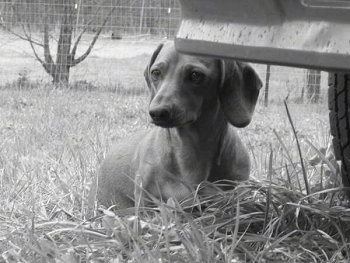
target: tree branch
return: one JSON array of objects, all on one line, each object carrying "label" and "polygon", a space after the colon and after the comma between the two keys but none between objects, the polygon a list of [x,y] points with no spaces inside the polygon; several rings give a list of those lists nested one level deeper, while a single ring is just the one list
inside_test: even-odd
[{"label": "tree branch", "polygon": [[73,56],[72,58],[72,62],[71,66],[75,66],[81,62],[89,55],[95,44],[100,34],[101,33],[103,28],[107,22],[110,17],[112,13],[115,9],[115,7],[114,6],[106,17],[101,26],[96,33],[93,39],[85,53],[83,55],[76,59],[75,60]]},{"label": "tree branch", "polygon": [[[71,56],[74,60],[76,52],[76,51],[79,43],[83,35],[86,31],[88,27],[92,24],[93,20],[92,18],[88,23],[87,22],[83,29],[80,33],[75,42],[71,53]],[[96,11],[95,14],[96,16],[101,8],[100,6],[99,6]]]},{"label": "tree branch", "polygon": [[[41,64],[44,68],[47,73],[51,75],[52,75],[51,71],[50,70],[45,62],[46,61],[43,61],[37,53],[33,43],[30,41],[29,41],[31,48],[35,56],[35,57]],[[25,34],[27,34],[26,32]]]},{"label": "tree branch", "polygon": [[80,33],[75,42],[71,53],[71,58],[74,60],[78,46],[79,43],[83,35],[86,31],[89,25],[91,25],[93,20],[90,20]]},{"label": "tree branch", "polygon": [[[45,70],[49,75],[53,76],[55,71],[55,66],[51,57],[50,52],[48,41],[49,40],[47,24],[45,22],[44,29],[44,46],[42,43],[41,45],[44,49],[44,53],[45,61],[42,60],[36,51],[34,44],[32,41],[29,41],[31,48],[36,58],[41,64]],[[26,39],[31,39],[31,35],[27,32],[23,24],[22,27],[24,33],[26,37]],[[30,27],[28,24],[28,26],[30,32]],[[47,52],[48,52],[49,56],[47,56]]]},{"label": "tree branch", "polygon": [[49,38],[49,34],[48,25],[45,21],[44,28],[44,54],[45,62],[52,65],[54,64],[54,62],[51,55],[50,51]]},{"label": "tree branch", "polygon": [[[28,38],[25,36],[23,36],[6,27],[3,23],[0,23],[0,28],[2,28],[6,31],[12,34],[20,39],[27,41],[39,46],[43,47],[43,44],[37,41],[30,38]],[[23,24],[22,27],[23,28],[24,28]]]},{"label": "tree branch", "polygon": [[[88,27],[92,24],[93,20],[92,18],[84,27],[83,29],[77,38],[74,44],[71,54],[71,58],[74,60],[78,46],[83,35],[86,31]],[[98,7],[97,12],[96,10],[95,15],[98,14],[98,13],[101,8],[102,7]]]}]

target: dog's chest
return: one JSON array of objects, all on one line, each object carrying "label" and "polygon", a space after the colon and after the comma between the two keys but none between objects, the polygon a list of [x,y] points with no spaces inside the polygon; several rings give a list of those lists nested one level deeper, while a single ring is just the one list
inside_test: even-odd
[{"label": "dog's chest", "polygon": [[165,158],[168,162],[167,166],[169,171],[170,171],[186,182],[190,184],[197,184],[205,180],[207,180],[210,174],[216,154],[213,149],[209,149],[196,147],[197,148],[191,147],[182,147],[179,144],[177,150],[170,150],[168,154],[169,158]]}]

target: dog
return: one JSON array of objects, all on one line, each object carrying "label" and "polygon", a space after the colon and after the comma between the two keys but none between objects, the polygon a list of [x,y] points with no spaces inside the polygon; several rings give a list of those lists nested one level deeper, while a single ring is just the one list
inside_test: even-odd
[{"label": "dog", "polygon": [[250,65],[245,63],[208,57],[199,57],[181,54],[176,51],[173,43],[166,43],[158,46],[151,58],[144,74],[151,96],[149,107],[149,113],[151,120],[155,126],[150,130],[140,132],[116,145],[101,166],[98,178],[97,198],[101,204],[108,207],[114,205],[119,209],[133,207],[135,203],[134,197],[135,187],[142,187],[142,191],[149,194],[154,198],[165,201],[172,197],[180,201],[191,194],[192,188],[204,181],[232,180],[239,181],[248,179],[250,170],[250,162],[248,153],[233,126],[238,127],[244,127],[250,123],[262,83],[258,75]]}]

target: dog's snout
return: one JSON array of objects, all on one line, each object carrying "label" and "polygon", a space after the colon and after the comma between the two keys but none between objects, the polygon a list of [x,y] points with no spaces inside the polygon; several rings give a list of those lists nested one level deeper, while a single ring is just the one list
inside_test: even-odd
[{"label": "dog's snout", "polygon": [[171,117],[170,110],[166,108],[157,108],[153,109],[150,109],[149,113],[152,119],[155,123],[166,123],[170,121]]}]

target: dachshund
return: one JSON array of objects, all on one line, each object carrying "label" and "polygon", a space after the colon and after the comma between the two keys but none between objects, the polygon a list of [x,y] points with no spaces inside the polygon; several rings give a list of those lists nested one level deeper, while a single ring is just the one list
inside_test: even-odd
[{"label": "dachshund", "polygon": [[232,60],[207,57],[200,57],[181,54],[177,52],[172,41],[164,44],[159,45],[152,56],[144,74],[151,96],[149,107],[149,114],[152,122],[155,126],[149,130],[139,132],[117,144],[104,161],[99,171],[97,191],[97,198],[102,205],[107,206],[115,205],[119,209],[134,207],[135,203],[134,193],[136,188],[142,188],[142,196],[147,193],[157,200],[167,200],[172,197],[179,201],[189,196],[195,187],[204,181],[232,180],[239,181],[248,179],[250,170],[250,162],[248,152],[237,134],[235,127],[244,127],[250,123],[262,83],[258,75],[249,64]]}]

